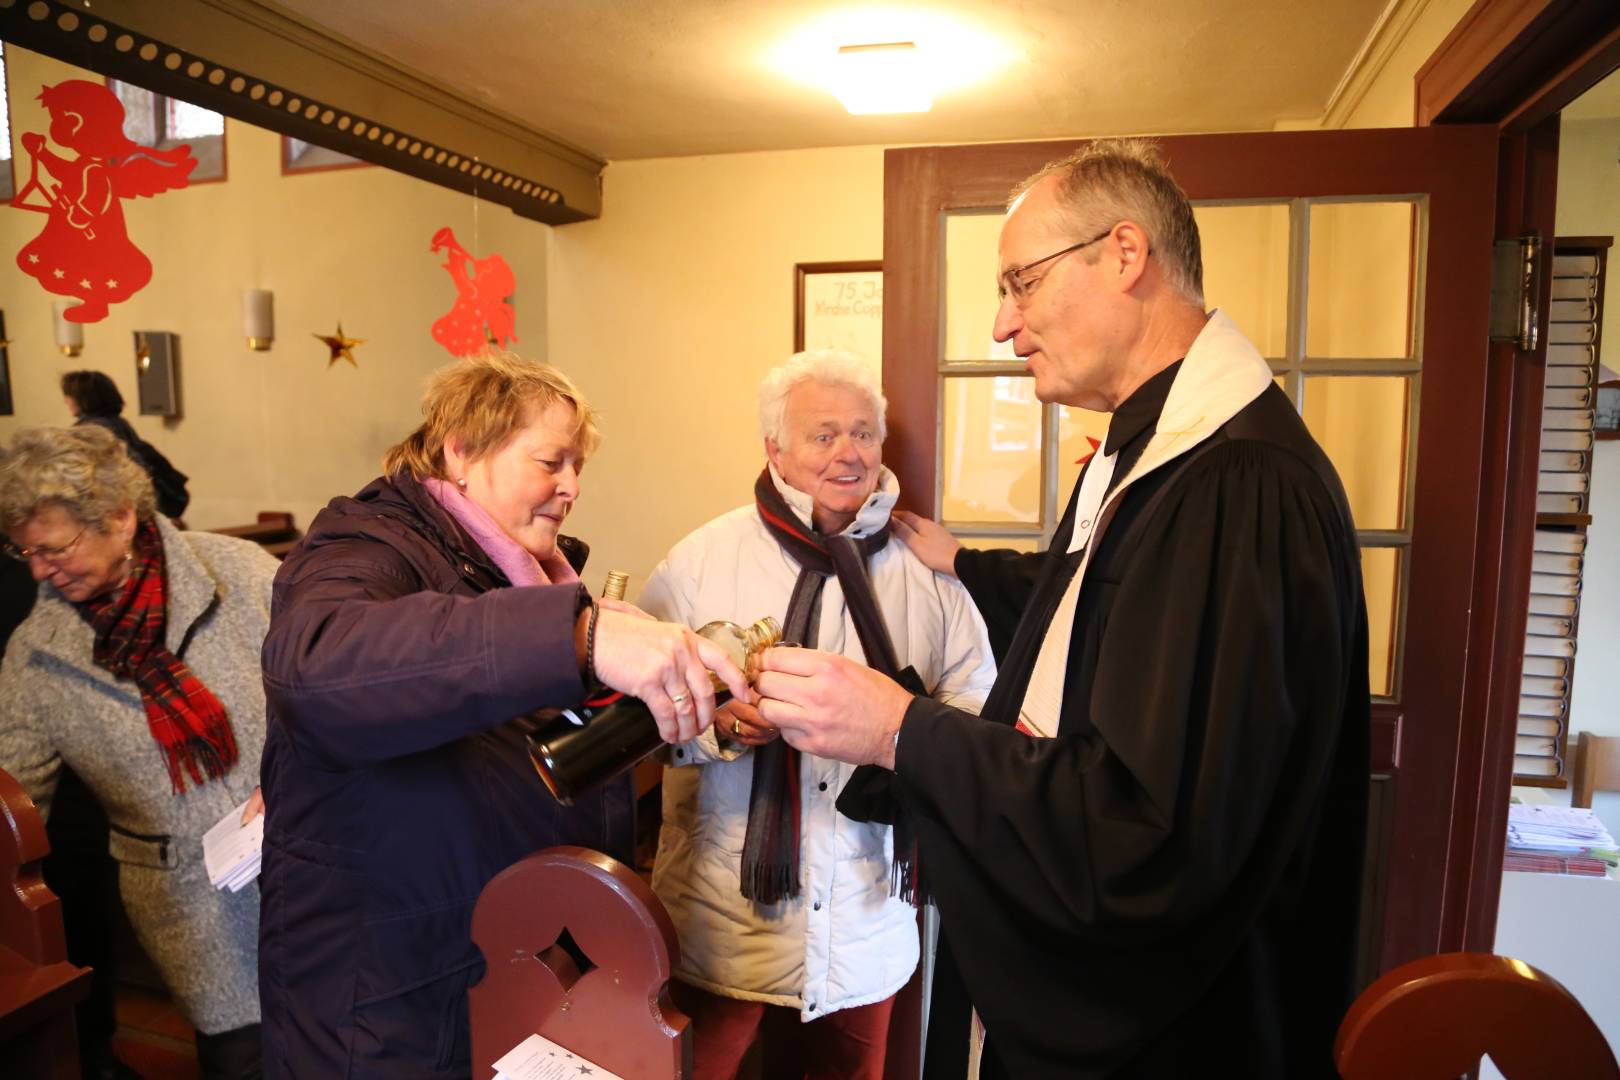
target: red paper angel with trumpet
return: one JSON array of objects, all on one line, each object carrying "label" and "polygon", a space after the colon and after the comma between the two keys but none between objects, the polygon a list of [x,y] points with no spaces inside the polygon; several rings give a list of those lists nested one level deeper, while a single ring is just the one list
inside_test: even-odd
[{"label": "red paper angel with trumpet", "polygon": [[473,256],[460,245],[449,226],[436,231],[431,244],[432,253],[447,251],[446,262],[440,265],[452,276],[458,295],[452,309],[433,324],[431,333],[434,339],[455,357],[461,358],[481,351],[492,344],[502,347],[517,339],[513,331],[515,315],[512,305],[505,300],[515,291],[515,276],[503,257],[497,254],[480,259]]},{"label": "red paper angel with trumpet", "polygon": [[[39,98],[51,116],[49,136],[53,143],[77,154],[67,159],[47,148],[45,136],[34,131],[21,134],[21,144],[31,157],[29,178],[12,200],[12,207],[47,214],[46,226],[17,255],[17,265],[50,292],[82,301],[64,312],[64,318],[77,322],[96,322],[108,315],[108,305],[125,300],[150,282],[152,263],[128,237],[121,200],[185,187],[197,163],[186,144],[165,151],[142,146],[123,135],[124,106],[115,94],[103,84],[82,80],[70,80],[42,88]],[[49,178],[49,184],[41,183],[41,166]]]}]

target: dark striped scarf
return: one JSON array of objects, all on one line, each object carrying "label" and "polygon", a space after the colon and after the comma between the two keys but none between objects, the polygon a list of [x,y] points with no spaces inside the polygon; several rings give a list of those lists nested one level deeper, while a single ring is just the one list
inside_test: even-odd
[{"label": "dark striped scarf", "polygon": [[[783,622],[783,641],[815,647],[822,589],[828,577],[838,577],[868,665],[917,693],[922,692],[917,674],[909,667],[902,671],[871,589],[865,562],[889,543],[890,525],[867,537],[827,536],[801,524],[776,487],[768,466],[755,482],[756,508],[766,529],[801,567]],[[799,753],[779,739],[754,749],[753,783],[741,865],[741,895],[761,903],[773,903],[798,894],[800,821]],[[888,791],[893,775],[878,766],[858,766],[838,800],[838,810],[857,820],[882,820],[895,826],[893,892],[914,902],[918,891],[916,841]]]}]

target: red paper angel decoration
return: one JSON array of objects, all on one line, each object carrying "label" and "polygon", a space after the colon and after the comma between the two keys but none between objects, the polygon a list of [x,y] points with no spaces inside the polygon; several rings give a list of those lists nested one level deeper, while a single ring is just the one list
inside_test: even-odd
[{"label": "red paper angel decoration", "polygon": [[452,309],[432,325],[432,337],[456,358],[464,357],[481,351],[491,344],[503,347],[517,339],[513,329],[516,314],[506,299],[515,292],[515,276],[505,260],[498,253],[482,259],[475,258],[458,243],[449,227],[443,227],[433,235],[431,250],[434,254],[448,250],[446,262],[440,265],[452,276],[458,295]]},{"label": "red paper angel decoration", "polygon": [[[31,157],[29,179],[11,200],[13,207],[47,214],[45,228],[17,254],[17,265],[51,293],[78,298],[81,303],[64,311],[64,318],[77,322],[96,322],[108,315],[108,305],[125,300],[147,284],[153,271],[149,260],[128,237],[120,200],[186,187],[196,163],[187,144],[165,151],[138,145],[123,135],[124,107],[115,94],[104,85],[83,80],[71,80],[42,88],[39,98],[51,116],[49,139],[78,155],[70,160],[47,149],[45,136],[34,131],[21,134],[21,144]],[[40,182],[41,165],[52,180],[48,188]]]}]

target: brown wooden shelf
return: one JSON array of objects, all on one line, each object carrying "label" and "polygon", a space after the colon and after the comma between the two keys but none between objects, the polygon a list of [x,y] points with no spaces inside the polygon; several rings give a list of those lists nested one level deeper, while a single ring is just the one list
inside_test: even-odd
[{"label": "brown wooden shelf", "polygon": [[1592,521],[1592,516],[1588,514],[1556,513],[1537,513],[1536,518],[1536,526],[1589,527]]}]

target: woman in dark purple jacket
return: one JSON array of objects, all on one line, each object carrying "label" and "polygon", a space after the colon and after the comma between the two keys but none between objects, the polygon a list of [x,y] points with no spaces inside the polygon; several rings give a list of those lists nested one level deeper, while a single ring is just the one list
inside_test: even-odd
[{"label": "woman in dark purple jacket", "polygon": [[644,699],[670,742],[693,738],[712,719],[711,667],[746,696],[741,672],[684,627],[652,621],[628,606],[596,605],[578,582],[585,547],[558,532],[579,491],[579,470],[598,439],[590,408],[566,376],[546,365],[499,354],[455,364],[436,375],[424,400],[424,424],[384,458],[385,476],[323,510],[277,575],[263,664],[270,719],[262,773],[266,806],[260,964],[265,1074],[268,1078],[446,1078],[471,1076],[466,990],[481,978],[485,962],[470,940],[470,916],[481,889],[498,871],[541,847],[575,843],[627,858],[633,834],[628,781],[567,809],[551,800],[531,765],[515,718],[536,708],[576,704],[595,680]]}]

